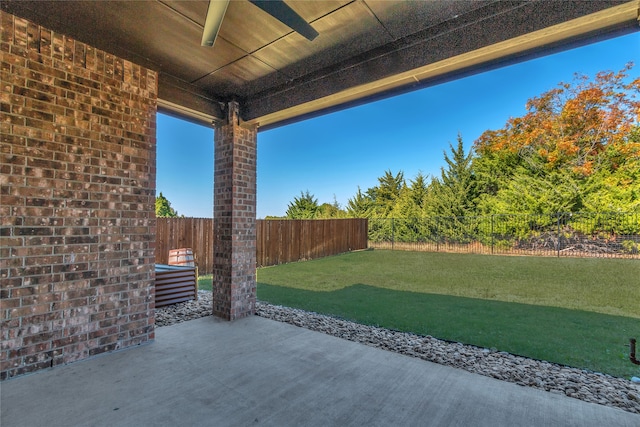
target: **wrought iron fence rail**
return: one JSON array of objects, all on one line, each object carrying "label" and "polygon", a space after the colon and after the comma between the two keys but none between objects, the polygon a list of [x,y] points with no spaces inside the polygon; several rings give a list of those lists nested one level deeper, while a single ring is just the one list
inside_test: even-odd
[{"label": "wrought iron fence rail", "polygon": [[640,213],[569,213],[562,212],[551,214],[501,214],[482,216],[410,218],[369,218],[369,243],[370,247],[404,250],[415,250],[499,254],[556,256],[640,258]]}]

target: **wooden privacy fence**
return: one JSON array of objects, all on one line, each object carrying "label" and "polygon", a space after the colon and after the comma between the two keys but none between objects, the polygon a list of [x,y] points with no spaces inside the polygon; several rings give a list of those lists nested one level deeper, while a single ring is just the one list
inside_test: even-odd
[{"label": "wooden privacy fence", "polygon": [[[321,220],[257,220],[256,226],[257,240],[257,266],[266,266],[317,258],[367,248],[368,242],[368,221],[364,219],[323,219]],[[193,248],[200,274],[211,274],[213,270],[213,251],[215,242],[213,230],[213,218],[157,218],[156,263],[167,264],[169,250],[177,248]]]},{"label": "wooden privacy fence", "polygon": [[275,265],[295,261],[313,259],[360,249],[366,249],[368,245],[368,219],[322,219],[320,220],[257,220],[257,265],[262,266]]},{"label": "wooden privacy fence", "polygon": [[213,270],[214,237],[213,220],[209,218],[157,218],[156,227],[156,263],[161,264],[168,264],[169,250],[181,248],[192,248],[198,268],[199,274],[211,274]]}]

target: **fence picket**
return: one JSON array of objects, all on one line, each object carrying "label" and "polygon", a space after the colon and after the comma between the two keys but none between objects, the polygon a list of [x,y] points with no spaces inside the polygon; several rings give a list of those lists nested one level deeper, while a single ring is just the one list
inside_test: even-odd
[{"label": "fence picket", "polygon": [[[325,220],[256,220],[256,250],[257,266],[267,266],[326,256],[359,249],[366,249],[368,244],[367,219],[329,219]],[[156,218],[156,263],[167,264],[169,249],[187,247],[192,249],[197,261],[199,274],[212,274],[213,270],[215,240],[213,222],[212,218]]]}]

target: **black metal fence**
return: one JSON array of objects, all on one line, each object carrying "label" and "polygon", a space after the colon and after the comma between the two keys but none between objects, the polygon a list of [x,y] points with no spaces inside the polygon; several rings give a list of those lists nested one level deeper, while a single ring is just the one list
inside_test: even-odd
[{"label": "black metal fence", "polygon": [[552,214],[504,214],[483,216],[369,219],[369,246],[375,248],[448,252],[555,256],[640,258],[640,213],[556,213]]}]

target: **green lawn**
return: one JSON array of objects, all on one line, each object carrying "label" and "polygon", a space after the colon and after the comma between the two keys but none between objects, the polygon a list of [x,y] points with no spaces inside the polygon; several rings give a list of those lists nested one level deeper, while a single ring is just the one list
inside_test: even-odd
[{"label": "green lawn", "polygon": [[198,290],[201,290],[212,291],[212,275],[200,275],[198,278]]},{"label": "green lawn", "polygon": [[310,261],[258,269],[258,298],[262,301],[314,311],[356,321],[510,352],[516,354],[624,377],[637,376],[640,370],[628,361],[628,339],[640,336],[640,260],[517,257],[376,250],[352,253]]}]

